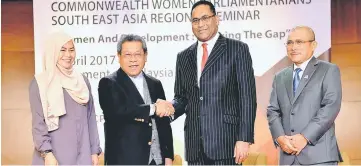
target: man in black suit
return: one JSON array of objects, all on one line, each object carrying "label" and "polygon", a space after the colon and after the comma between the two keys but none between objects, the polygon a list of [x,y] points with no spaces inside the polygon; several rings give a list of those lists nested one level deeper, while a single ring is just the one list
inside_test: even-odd
[{"label": "man in black suit", "polygon": [[[249,147],[254,141],[254,124],[256,112],[256,94],[255,81],[251,58],[247,44],[242,42],[226,38],[218,32],[219,18],[216,14],[213,4],[207,1],[198,1],[193,5],[191,13],[192,17],[192,30],[198,41],[178,54],[176,63],[175,96],[173,102],[175,110],[175,119],[185,113],[186,117],[184,129],[185,134],[186,159],[190,165],[194,164],[217,165],[241,163],[247,158]],[[165,101],[158,101],[159,105],[168,103]]]},{"label": "man in black suit", "polygon": [[101,79],[99,83],[99,102],[104,114],[105,121],[104,125],[105,135],[105,164],[108,165],[165,165],[172,164],[174,154],[172,132],[168,116],[173,114],[174,110],[172,106],[162,105],[156,106],[155,102],[159,99],[165,100],[164,90],[160,81],[142,72],[142,70],[147,60],[147,49],[145,41],[139,36],[135,35],[126,35],[118,42],[117,49],[120,67],[117,71]]}]

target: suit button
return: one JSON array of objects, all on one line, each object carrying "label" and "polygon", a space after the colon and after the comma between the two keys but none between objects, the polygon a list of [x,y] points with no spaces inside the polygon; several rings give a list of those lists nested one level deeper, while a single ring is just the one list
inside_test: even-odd
[{"label": "suit button", "polygon": [[196,116],[199,118],[200,118],[200,116]]},{"label": "suit button", "polygon": [[151,145],[152,144],[151,140],[149,143],[148,141],[148,145]]},{"label": "suit button", "polygon": [[203,100],[203,97],[200,97],[200,100]]},{"label": "suit button", "polygon": [[294,115],[294,112],[291,112],[291,115]]},{"label": "suit button", "polygon": [[152,126],[152,123],[149,123],[149,126]]},{"label": "suit button", "polygon": [[291,132],[294,132],[294,129],[292,129]]}]

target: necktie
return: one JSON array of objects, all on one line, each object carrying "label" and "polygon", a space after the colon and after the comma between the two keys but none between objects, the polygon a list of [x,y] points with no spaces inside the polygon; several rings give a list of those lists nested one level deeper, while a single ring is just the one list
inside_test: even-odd
[{"label": "necktie", "polygon": [[295,70],[295,74],[293,80],[293,92],[295,96],[296,91],[300,81],[300,78],[299,73],[303,70],[299,68],[296,68]]},{"label": "necktie", "polygon": [[207,43],[203,43],[202,45],[203,49],[203,53],[201,65],[201,70],[202,72],[207,61],[208,55],[207,47]]}]

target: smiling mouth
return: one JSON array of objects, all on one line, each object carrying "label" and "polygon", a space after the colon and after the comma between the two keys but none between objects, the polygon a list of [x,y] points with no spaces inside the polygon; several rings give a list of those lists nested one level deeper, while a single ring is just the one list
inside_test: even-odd
[{"label": "smiling mouth", "polygon": [[130,65],[129,67],[133,69],[137,68],[139,65]]},{"label": "smiling mouth", "polygon": [[61,59],[66,62],[71,62],[71,59]]},{"label": "smiling mouth", "polygon": [[201,30],[199,30],[199,33],[205,32],[207,30],[205,29]]}]

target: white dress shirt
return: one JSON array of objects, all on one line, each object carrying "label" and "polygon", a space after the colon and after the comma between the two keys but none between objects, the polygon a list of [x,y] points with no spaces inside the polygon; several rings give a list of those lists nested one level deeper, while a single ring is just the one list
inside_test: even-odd
[{"label": "white dress shirt", "polygon": [[[143,81],[145,81],[144,78],[142,71],[138,76],[133,77],[129,76],[129,77],[132,81],[136,87],[138,91],[143,99],[144,101],[144,95],[143,91],[144,93],[143,89],[144,89],[143,85]],[[154,104],[150,104],[150,116],[154,115],[155,111],[155,107]]]},{"label": "white dress shirt", "polygon": [[295,64],[294,63],[293,73],[293,77],[292,77],[293,79],[296,73],[295,69],[297,68],[301,68],[301,71],[299,73],[299,77],[301,81],[304,72],[309,62],[312,58],[314,56],[310,56],[312,57],[310,58],[301,64],[299,67]]},{"label": "white dress shirt", "polygon": [[198,86],[199,84],[201,73],[201,66],[203,53],[203,49],[202,45],[203,43],[207,43],[207,47],[208,57],[209,60],[209,56],[215,44],[219,37],[220,36],[218,32],[217,32],[215,36],[211,39],[209,41],[205,42],[198,41],[197,50],[197,67],[198,75],[197,73],[198,82]]}]

